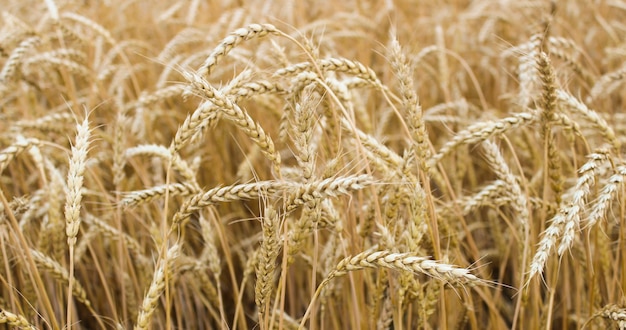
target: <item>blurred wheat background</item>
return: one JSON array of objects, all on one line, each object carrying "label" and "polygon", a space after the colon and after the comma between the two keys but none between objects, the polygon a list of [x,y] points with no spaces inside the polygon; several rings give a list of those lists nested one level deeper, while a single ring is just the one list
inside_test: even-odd
[{"label": "blurred wheat background", "polygon": [[626,2],[618,0],[526,1],[455,0],[290,1],[4,0],[0,12],[0,320],[7,328],[46,329],[626,329],[626,237],[624,191],[626,166],[621,153],[626,131],[626,115],[622,112],[626,71]]}]

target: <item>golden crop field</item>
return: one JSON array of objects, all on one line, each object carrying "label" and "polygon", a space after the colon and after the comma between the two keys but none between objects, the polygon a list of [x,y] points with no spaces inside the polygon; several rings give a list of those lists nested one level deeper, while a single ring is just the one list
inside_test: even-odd
[{"label": "golden crop field", "polygon": [[625,197],[626,163],[621,155],[626,137],[625,88],[626,72],[626,0],[523,1],[467,0],[274,1],[150,0],[4,0],[0,8],[0,321],[14,329],[626,329],[626,208]]}]

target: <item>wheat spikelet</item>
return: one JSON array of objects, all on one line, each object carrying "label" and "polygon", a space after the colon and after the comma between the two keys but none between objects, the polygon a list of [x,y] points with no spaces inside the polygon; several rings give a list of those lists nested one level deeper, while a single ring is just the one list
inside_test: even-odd
[{"label": "wheat spikelet", "polygon": [[552,132],[552,119],[556,111],[556,90],[557,90],[555,73],[549,58],[544,52],[538,52],[536,59],[537,70],[542,84],[542,97],[539,103],[542,109],[541,114],[541,136],[543,137],[546,150],[546,159],[549,179],[551,188],[556,196],[556,202],[560,203],[560,196],[562,192],[562,179],[560,162],[562,161],[555,144],[555,138]]},{"label": "wheat spikelet", "polygon": [[64,191],[67,187],[64,181],[63,175],[60,170],[54,167],[50,160],[45,159],[44,164],[47,170],[50,182],[45,188],[47,194],[46,198],[47,210],[46,217],[41,226],[43,230],[39,238],[37,246],[40,251],[51,255],[54,260],[65,260],[66,250],[68,246],[67,242],[66,225],[64,220],[64,216],[61,212],[65,198]]},{"label": "wheat spikelet", "polygon": [[557,240],[562,236],[567,214],[567,210],[563,208],[550,220],[550,225],[542,234],[542,238],[539,244],[539,246],[535,254],[531,263],[529,276],[528,279],[532,279],[537,273],[542,273],[546,262],[551,250],[556,244]]},{"label": "wheat spikelet", "polygon": [[113,131],[114,138],[113,143],[113,162],[111,170],[113,175],[113,184],[118,190],[126,176],[124,170],[126,164],[126,160],[124,156],[124,147],[126,143],[126,134],[124,129],[129,121],[129,119],[124,112],[118,110]]},{"label": "wheat spikelet", "polygon": [[181,246],[177,244],[170,247],[159,259],[156,266],[150,286],[144,297],[142,304],[140,307],[136,323],[134,327],[135,330],[148,329],[152,315],[156,309],[158,301],[166,286],[166,273],[170,280],[175,271],[173,269],[175,260],[179,257]]},{"label": "wheat spikelet", "polygon": [[393,307],[391,297],[387,294],[384,298],[382,305],[381,311],[378,319],[376,323],[376,330],[385,330],[390,329],[393,322]]},{"label": "wheat spikelet", "polygon": [[182,48],[184,45],[188,45],[192,43],[197,43],[206,40],[205,32],[199,29],[192,27],[186,27],[179,32],[165,44],[160,52],[156,58],[160,61],[166,61],[171,59],[175,57],[177,52],[178,48]]},{"label": "wheat spikelet", "polygon": [[286,92],[286,91],[282,86],[277,83],[266,80],[254,80],[256,81],[246,82],[240,85],[237,85],[231,88],[230,94],[236,97],[236,102],[240,102],[241,100],[250,98],[255,95],[268,94],[266,93],[275,94],[282,94]]},{"label": "wheat spikelet", "polygon": [[574,57],[560,48],[560,47],[552,42],[556,38],[550,37],[550,43],[553,47],[550,47],[550,54],[555,57],[561,60],[571,68],[573,72],[577,74],[588,86],[592,84],[596,79],[594,75],[583,65]]},{"label": "wheat spikelet", "polygon": [[314,120],[315,106],[319,101],[312,94],[312,89],[307,89],[301,103],[296,104],[294,113],[293,132],[293,139],[296,150],[296,159],[302,171],[303,182],[306,183],[312,178],[315,165],[315,146],[312,142],[314,130]]},{"label": "wheat spikelet", "polygon": [[549,57],[545,53],[541,52],[537,54],[536,60],[537,70],[542,83],[543,93],[540,105],[543,111],[541,112],[542,136],[548,135],[550,130],[550,124],[553,114],[556,110],[556,90],[557,90],[555,74]]},{"label": "wheat spikelet", "polygon": [[214,229],[206,218],[201,213],[199,218],[199,222],[201,230],[201,234],[204,241],[204,247],[200,256],[199,261],[200,262],[207,265],[209,269],[214,275],[217,281],[221,272],[220,257],[216,246]]},{"label": "wheat spikelet", "polygon": [[305,62],[294,64],[288,67],[277,70],[274,75],[279,77],[284,76],[294,76],[302,73],[311,72],[307,76],[313,75],[316,78],[322,78],[313,72],[313,71],[317,65],[322,72],[332,71],[330,72],[339,72],[349,74],[362,79],[375,86],[383,89],[383,86],[376,74],[372,69],[357,61],[341,58],[329,58],[325,59],[320,59],[317,63]]},{"label": "wheat spikelet", "polygon": [[381,159],[393,169],[401,168],[405,161],[398,154],[387,147],[372,136],[363,132],[357,128],[353,130],[351,125],[348,120],[344,118],[339,118],[344,131],[352,136],[368,150]]},{"label": "wheat spikelet", "polygon": [[321,204],[317,200],[306,204],[300,216],[293,226],[292,226],[287,234],[287,247],[286,251],[287,263],[289,265],[295,261],[295,255],[301,252],[304,241],[315,228],[321,216]]}]

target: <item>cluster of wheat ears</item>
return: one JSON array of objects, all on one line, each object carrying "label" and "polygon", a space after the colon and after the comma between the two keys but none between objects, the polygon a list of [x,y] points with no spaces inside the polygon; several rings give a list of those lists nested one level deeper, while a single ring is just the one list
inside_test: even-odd
[{"label": "cluster of wheat ears", "polygon": [[117,0],[99,1],[6,1],[0,12],[0,323],[23,329],[450,329],[626,328],[626,208],[625,197],[626,164],[620,155],[626,138],[626,115],[622,113],[626,67],[626,1],[523,1],[297,1]]}]

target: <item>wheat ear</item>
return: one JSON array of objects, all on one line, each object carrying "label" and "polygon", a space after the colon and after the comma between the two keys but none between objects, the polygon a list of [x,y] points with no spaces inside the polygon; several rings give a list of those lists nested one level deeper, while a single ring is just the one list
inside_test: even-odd
[{"label": "wheat ear", "polygon": [[179,255],[181,246],[177,244],[169,248],[165,254],[160,257],[157,263],[151,284],[146,294],[140,307],[139,313],[134,330],[148,329],[152,315],[156,309],[158,301],[166,286],[166,274],[169,279],[174,274],[173,270],[174,262]]},{"label": "wheat ear", "polygon": [[[35,262],[40,269],[44,270],[61,283],[69,285],[70,281],[70,275],[66,269],[56,261],[37,250],[31,249],[30,252]],[[76,280],[72,280],[73,284],[71,287],[71,294],[80,302],[89,308],[91,308],[91,302],[87,298],[86,292],[83,286]]]},{"label": "wheat ear", "polygon": [[417,158],[421,169],[426,172],[428,172],[426,160],[430,158],[431,154],[430,147],[430,139],[426,129],[421,106],[419,103],[417,94],[415,90],[413,77],[412,76],[412,71],[397,39],[393,37],[391,47],[391,61],[392,67],[398,78],[400,86],[400,92],[403,110],[408,116],[408,124],[411,131],[411,137],[415,146]]},{"label": "wheat ear", "polygon": [[276,34],[280,33],[277,28],[270,24],[252,24],[246,27],[238,29],[234,31],[228,36],[222,40],[218,46],[214,49],[198,70],[198,73],[203,77],[208,77],[211,73],[213,69],[223,57],[224,57],[235,47],[245,41],[265,36],[269,34]]},{"label": "wheat ear", "polygon": [[506,118],[495,121],[487,122],[480,122],[470,126],[453,137],[452,140],[444,144],[438,152],[429,159],[429,167],[434,167],[443,157],[447,155],[459,146],[483,141],[491,137],[502,134],[514,128],[529,125],[537,120],[537,116],[529,113],[518,113]]},{"label": "wheat ear", "polygon": [[24,55],[30,50],[40,43],[41,39],[37,36],[33,36],[22,41],[17,48],[13,50],[9,58],[0,72],[0,83],[7,84],[14,79],[17,71],[23,60]]},{"label": "wheat ear", "polygon": [[580,219],[580,214],[583,210],[585,199],[589,193],[589,188],[593,182],[595,173],[601,162],[607,159],[607,154],[592,154],[589,161],[581,167],[580,171],[581,175],[573,189],[574,193],[574,197],[568,206],[561,207],[559,211],[550,221],[550,225],[542,234],[538,249],[531,262],[528,280],[532,279],[536,274],[541,273],[553,247],[556,245],[558,239],[563,239],[559,248],[559,256],[570,247],[574,239],[575,229],[579,227]]},{"label": "wheat ear", "polygon": [[253,183],[214,188],[206,192],[195,195],[184,202],[180,209],[173,217],[173,226],[178,225],[190,217],[192,213],[206,207],[222,202],[230,202],[238,200],[255,199],[261,196],[274,195],[283,189],[285,189],[286,183],[274,181],[262,181]]},{"label": "wheat ear", "polygon": [[199,189],[195,185],[187,183],[179,184],[181,183],[173,183],[173,184],[157,186],[147,189],[129,192],[125,193],[124,196],[120,202],[125,207],[136,206],[153,201],[153,200],[161,198],[167,194],[171,197],[174,196],[186,196],[199,193]]},{"label": "wheat ear", "polygon": [[458,267],[451,265],[438,262],[425,257],[416,256],[411,253],[394,253],[390,251],[382,250],[384,251],[370,250],[356,255],[352,257],[348,257],[339,262],[335,268],[322,283],[326,282],[336,277],[343,276],[352,271],[368,268],[384,268],[428,275],[436,279],[457,284],[478,284],[481,280],[470,272],[468,269]]},{"label": "wheat ear", "polygon": [[0,151],[0,173],[2,173],[13,159],[19,154],[33,145],[39,144],[38,140],[30,138],[26,139],[21,136],[18,136],[15,142],[10,146]]},{"label": "wheat ear", "polygon": [[22,315],[14,314],[5,310],[0,310],[0,323],[4,323],[10,326],[15,327],[21,329],[25,329],[36,330],[37,328],[30,324],[26,318]]},{"label": "wheat ear", "polygon": [[271,206],[267,206],[262,221],[262,227],[263,237],[258,255],[259,259],[256,265],[255,302],[259,311],[259,321],[263,324],[268,324],[264,318],[270,310],[269,302],[271,301],[272,294],[274,290],[274,280],[276,269],[276,262],[281,250],[281,242],[279,234],[280,226],[278,213]]},{"label": "wheat ear", "polygon": [[81,124],[77,126],[77,134],[75,144],[71,147],[72,151],[67,179],[67,185],[65,211],[66,229],[66,234],[68,238],[68,245],[71,247],[75,245],[80,223],[80,210],[82,198],[82,192],[85,168],[90,136],[89,123],[87,117]]},{"label": "wheat ear", "polygon": [[[74,146],[72,146],[72,151],[67,179],[65,211],[65,220],[67,240],[70,254],[69,258],[70,262],[69,273],[68,302],[71,300],[72,290],[74,283],[74,250],[81,221],[80,217],[80,213],[84,175],[90,135],[89,124],[88,117],[83,122],[77,126],[77,134]],[[71,305],[68,305],[67,312],[67,321],[70,325],[73,321],[71,315],[72,309]]]},{"label": "wheat ear", "polygon": [[235,103],[209,84],[205,79],[198,75],[190,72],[185,72],[184,75],[190,83],[191,88],[209,101],[216,105],[222,112],[225,117],[230,120],[244,132],[249,137],[257,144],[264,154],[274,165],[274,170],[279,173],[281,160],[280,155],[275,149],[273,139],[264,131],[262,127],[251,118],[248,113],[243,110]]},{"label": "wheat ear", "polygon": [[512,205],[518,216],[519,223],[525,228],[528,226],[529,222],[528,204],[527,199],[520,186],[515,175],[510,170],[504,158],[494,143],[487,140],[488,141],[483,142],[483,146],[487,160],[490,166],[502,181],[503,180],[508,188],[510,196],[512,197],[513,205]]},{"label": "wheat ear", "polygon": [[615,168],[616,173],[610,177],[607,184],[601,190],[595,204],[593,206],[586,221],[586,226],[591,227],[595,225],[600,220],[605,217],[609,207],[609,205],[619,190],[619,188],[623,185],[626,178],[626,166],[620,165]]}]

